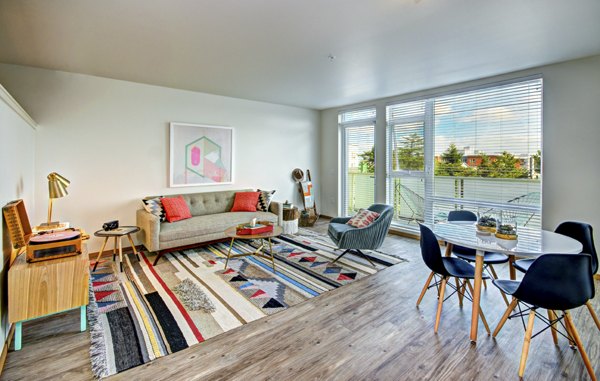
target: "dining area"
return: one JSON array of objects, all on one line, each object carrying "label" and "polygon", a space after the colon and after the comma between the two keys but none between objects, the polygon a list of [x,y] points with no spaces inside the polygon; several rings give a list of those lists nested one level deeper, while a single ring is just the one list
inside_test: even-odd
[{"label": "dining area", "polygon": [[[592,303],[595,293],[594,276],[598,271],[598,258],[594,244],[592,226],[583,222],[569,221],[560,223],[554,231],[533,227],[520,227],[517,233],[501,222],[491,224],[470,211],[461,209],[448,213],[447,220],[429,224],[420,224],[420,246],[422,259],[429,272],[416,303],[418,308],[427,293],[436,293],[437,305],[434,329],[436,335],[444,328],[441,323],[445,303],[458,303],[461,312],[465,305],[464,315],[470,317],[470,324],[464,338],[471,343],[471,350],[476,351],[483,336],[481,327],[495,342],[506,324],[522,324],[521,348],[507,348],[519,357],[519,367],[513,371],[521,378],[527,375],[526,368],[532,340],[539,335],[550,335],[555,346],[568,345],[573,351],[577,351],[590,379],[597,380],[594,368],[599,361],[597,349],[600,339],[600,321]],[[580,335],[572,311],[583,309],[577,315],[593,322],[596,329],[590,334]],[[482,301],[482,289],[488,294],[495,293],[500,296]],[[485,310],[504,311],[501,315],[485,315]],[[586,349],[592,347],[591,357]],[[470,314],[468,308],[467,301],[471,302]],[[514,334],[514,329],[507,334]]]}]

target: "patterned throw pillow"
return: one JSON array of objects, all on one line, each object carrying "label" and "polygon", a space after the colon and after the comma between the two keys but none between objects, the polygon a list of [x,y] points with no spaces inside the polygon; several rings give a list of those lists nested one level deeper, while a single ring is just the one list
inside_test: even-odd
[{"label": "patterned throw pillow", "polygon": [[173,222],[182,220],[187,219],[192,217],[188,206],[183,197],[181,195],[172,198],[166,197],[162,197],[161,202],[166,214],[166,218],[168,222]]},{"label": "patterned throw pillow", "polygon": [[142,199],[144,209],[148,212],[158,217],[159,217],[160,222],[164,222],[166,217],[164,209],[161,202],[161,196],[157,197],[149,198]]},{"label": "patterned throw pillow", "polygon": [[368,226],[374,222],[380,215],[379,213],[365,209],[360,209],[357,214],[352,217],[346,224],[353,226],[357,228],[363,228]]},{"label": "patterned throw pillow", "polygon": [[269,212],[269,207],[273,197],[273,195],[276,191],[275,190],[269,191],[265,191],[258,189],[259,195],[258,202],[256,207],[257,211]]}]

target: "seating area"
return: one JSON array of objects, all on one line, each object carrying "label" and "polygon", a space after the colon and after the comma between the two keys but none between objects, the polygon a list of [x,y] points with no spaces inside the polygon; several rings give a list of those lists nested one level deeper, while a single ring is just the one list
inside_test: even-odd
[{"label": "seating area", "polygon": [[85,1],[1,0],[0,5],[0,203],[2,207],[0,287],[0,380],[511,380],[597,380],[600,370],[600,271],[596,243],[600,221],[598,164],[600,160],[600,1],[523,0],[485,1],[388,0],[272,1]]}]

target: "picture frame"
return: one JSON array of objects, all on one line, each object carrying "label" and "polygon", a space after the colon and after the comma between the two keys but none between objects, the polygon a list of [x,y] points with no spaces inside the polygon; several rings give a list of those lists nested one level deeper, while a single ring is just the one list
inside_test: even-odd
[{"label": "picture frame", "polygon": [[169,187],[177,187],[233,184],[233,145],[234,139],[232,127],[185,123],[171,122],[170,127],[169,179]]}]

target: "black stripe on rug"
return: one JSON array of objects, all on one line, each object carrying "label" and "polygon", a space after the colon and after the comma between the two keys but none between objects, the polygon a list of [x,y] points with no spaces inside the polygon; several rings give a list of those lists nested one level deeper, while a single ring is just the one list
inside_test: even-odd
[{"label": "black stripe on rug", "polygon": [[153,292],[145,295],[146,300],[154,312],[166,340],[170,348],[172,353],[179,351],[188,347],[187,343],[184,336],[175,319],[163,300],[157,292]]},{"label": "black stripe on rug", "polygon": [[140,346],[133,320],[127,307],[123,307],[115,310],[110,311],[105,314],[110,328],[114,353],[115,364],[117,373],[133,367],[143,364],[143,358],[140,350]]}]

